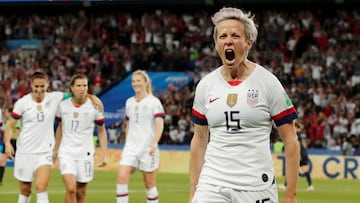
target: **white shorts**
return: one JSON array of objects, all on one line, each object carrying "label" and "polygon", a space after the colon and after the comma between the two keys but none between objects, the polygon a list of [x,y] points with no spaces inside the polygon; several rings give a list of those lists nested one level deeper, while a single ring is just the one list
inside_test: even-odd
[{"label": "white shorts", "polygon": [[150,155],[148,151],[143,152],[139,153],[133,151],[125,150],[122,153],[121,158],[119,162],[119,165],[125,165],[132,166],[136,168],[141,171],[147,172],[151,172],[155,171],[159,167],[160,155],[159,149],[157,149],[154,155]]},{"label": "white shorts", "polygon": [[39,153],[33,154],[29,154],[19,153],[17,152],[15,157],[14,164],[14,174],[15,178],[21,181],[26,182],[32,182],[34,178],[34,174],[37,169],[41,166],[46,165],[50,165],[51,167],[53,163],[52,158],[52,152]]},{"label": "white shorts", "polygon": [[206,184],[202,184],[197,186],[196,191],[193,198],[192,203],[250,203],[248,202],[257,203],[278,203],[278,194],[276,184],[272,184],[270,187],[265,190],[259,191],[242,191],[234,190],[230,188],[225,188],[225,187]]},{"label": "white shorts", "polygon": [[93,178],[94,174],[94,159],[93,157],[89,159],[85,160],[76,160],[69,158],[59,157],[59,161],[60,169],[62,175],[67,174],[72,174],[74,175],[77,182],[82,183],[86,183],[90,182]]}]

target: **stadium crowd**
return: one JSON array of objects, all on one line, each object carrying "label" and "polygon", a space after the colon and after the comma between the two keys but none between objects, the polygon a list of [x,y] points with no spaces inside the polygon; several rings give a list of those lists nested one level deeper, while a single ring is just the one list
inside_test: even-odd
[{"label": "stadium crowd", "polygon": [[[161,144],[188,144],[192,135],[190,115],[195,86],[202,77],[220,64],[213,47],[212,28],[208,11],[200,9],[196,12],[184,11],[180,13],[164,9],[158,9],[138,14],[131,13],[127,11],[100,13],[89,13],[85,10],[61,15],[53,15],[38,13],[21,16],[17,15],[0,16],[0,79],[1,83],[0,103],[4,109],[29,91],[28,75],[36,69],[41,69],[47,72],[51,79],[52,89],[65,91],[71,75],[78,72],[86,74],[90,79],[91,93],[98,94],[120,81],[135,69],[158,71],[186,71],[193,76],[193,82],[181,90],[172,86],[160,97],[166,110],[165,129]],[[339,9],[334,11],[310,10],[287,11],[283,10],[263,10],[254,12],[256,21],[259,27],[259,35],[258,40],[249,55],[251,59],[266,67],[278,77],[285,87],[305,125],[304,129],[309,141],[309,148],[316,148],[336,150],[343,150],[344,154],[349,155],[360,151],[360,13],[355,9]],[[6,39],[40,39],[42,43],[39,49],[31,51],[6,48]],[[121,142],[122,136],[120,122],[114,143]]]}]

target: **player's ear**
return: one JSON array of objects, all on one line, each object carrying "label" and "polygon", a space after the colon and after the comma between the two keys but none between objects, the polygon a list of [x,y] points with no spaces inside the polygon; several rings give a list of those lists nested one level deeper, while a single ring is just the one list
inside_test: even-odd
[{"label": "player's ear", "polygon": [[248,39],[250,40],[245,40],[245,42],[244,42],[246,46],[246,50],[249,51],[251,49],[253,42],[252,44],[252,40]]}]

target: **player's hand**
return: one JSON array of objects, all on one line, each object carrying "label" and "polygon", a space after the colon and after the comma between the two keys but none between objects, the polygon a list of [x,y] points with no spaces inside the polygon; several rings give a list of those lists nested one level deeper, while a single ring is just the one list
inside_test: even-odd
[{"label": "player's hand", "polygon": [[55,163],[58,157],[57,155],[59,154],[55,151],[53,151],[52,156],[53,163]]},{"label": "player's hand", "polygon": [[153,154],[154,156],[157,149],[157,144],[155,145],[150,145],[150,149],[149,154],[153,156]]},{"label": "player's hand", "polygon": [[104,107],[102,102],[98,97],[94,95],[88,94],[88,96],[91,100],[95,108],[96,108],[101,112],[105,111],[104,110]]},{"label": "player's hand", "polygon": [[14,150],[12,145],[10,144],[5,144],[5,151],[6,157],[13,160],[14,156]]}]

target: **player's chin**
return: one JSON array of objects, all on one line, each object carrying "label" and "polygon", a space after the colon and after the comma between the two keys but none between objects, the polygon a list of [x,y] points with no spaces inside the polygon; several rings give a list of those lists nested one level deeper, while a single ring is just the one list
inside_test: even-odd
[{"label": "player's chin", "polygon": [[230,60],[225,60],[225,63],[226,67],[231,68],[235,66],[235,60],[229,61]]}]

